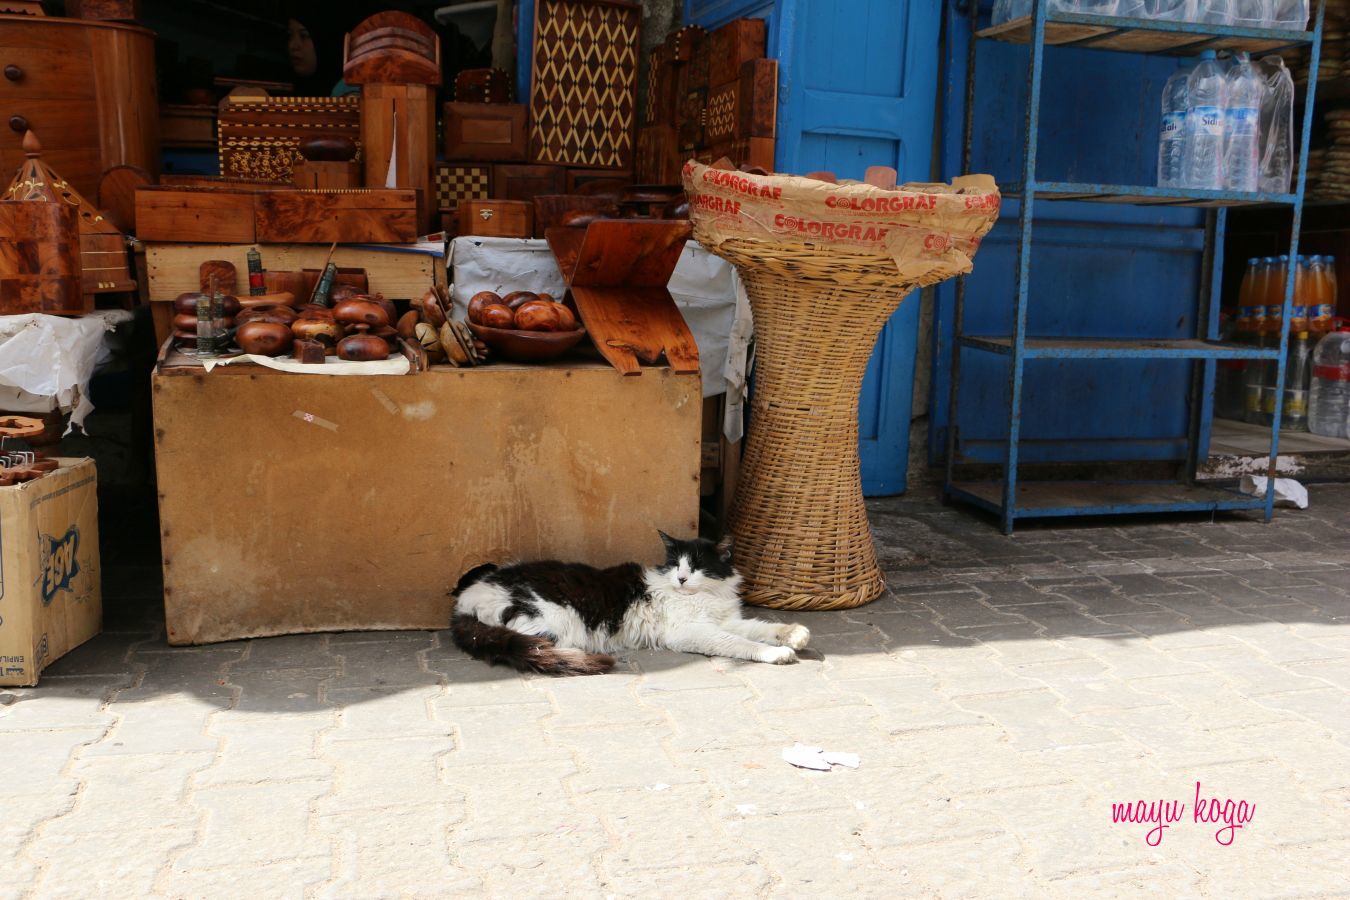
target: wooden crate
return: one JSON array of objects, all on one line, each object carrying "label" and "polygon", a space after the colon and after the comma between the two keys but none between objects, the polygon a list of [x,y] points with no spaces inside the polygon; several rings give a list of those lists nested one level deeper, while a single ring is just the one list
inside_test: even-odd
[{"label": "wooden crate", "polygon": [[[289,633],[446,627],[451,612],[447,592],[467,569],[484,562],[553,557],[606,566],[628,561],[657,562],[663,553],[656,528],[683,538],[696,534],[699,514],[701,379],[660,368],[628,380],[603,363],[526,366],[495,364],[470,370],[437,367],[418,375],[322,377],[280,373],[253,367],[161,368],[152,376],[168,641],[192,644]],[[201,478],[203,460],[210,460],[211,477]]]},{"label": "wooden crate", "polygon": [[450,160],[501,162],[524,162],[528,153],[527,108],[524,104],[448,102],[443,105],[443,125],[445,157]]},{"label": "wooden crate", "polygon": [[[305,269],[321,269],[328,254],[329,246],[320,244],[283,244],[157,243],[145,242],[146,294],[151,302],[158,343],[162,344],[172,330],[173,301],[179,294],[200,290],[199,267],[206,260],[230,261],[238,273],[247,273],[247,250],[257,247],[266,270],[299,272]],[[333,258],[340,267],[363,268],[367,273],[369,289],[394,300],[410,300],[420,298],[431,284],[447,284],[444,256],[435,256],[401,245],[384,245],[379,247],[338,246]]]}]

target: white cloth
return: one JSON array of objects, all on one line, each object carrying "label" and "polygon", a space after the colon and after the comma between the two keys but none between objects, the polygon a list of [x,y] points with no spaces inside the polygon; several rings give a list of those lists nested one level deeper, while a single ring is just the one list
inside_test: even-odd
[{"label": "white cloth", "polygon": [[106,364],[112,355],[106,339],[117,325],[132,320],[133,314],[129,310],[98,310],[78,318],[35,314],[0,316],[0,407],[15,412],[47,413],[56,408],[71,415],[68,431],[82,424],[94,407],[88,398],[89,382],[98,366]]},{"label": "white cloth", "polygon": [[[694,337],[699,350],[705,398],[727,393],[727,413],[723,428],[728,440],[739,440],[742,435],[742,411],[750,342],[753,330],[749,304],[733,266],[689,240],[685,246],[668,286]],[[567,286],[546,241],[538,239],[460,237],[452,240],[450,252],[452,314],[459,319],[466,318],[468,300],[479,291],[508,292],[522,289],[562,298]]]},{"label": "white cloth", "polygon": [[208,373],[217,366],[251,363],[275,370],[295,374],[338,375],[406,375],[412,369],[408,359],[401,354],[395,354],[386,360],[356,361],[342,360],[335,356],[326,357],[323,365],[303,363],[288,356],[272,357],[261,355],[242,354],[234,357],[201,360]]}]

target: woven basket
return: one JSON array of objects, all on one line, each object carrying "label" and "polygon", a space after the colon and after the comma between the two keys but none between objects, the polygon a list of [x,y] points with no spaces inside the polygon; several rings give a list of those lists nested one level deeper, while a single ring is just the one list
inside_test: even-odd
[{"label": "woven basket", "polygon": [[899,286],[893,258],[841,252],[838,248],[732,239],[720,243],[714,251],[736,265],[745,285],[754,316],[756,339],[755,387],[748,435],[730,526],[736,541],[737,566],[747,581],[746,601],[753,604],[782,609],[846,609],[877,599],[885,589],[862,496],[858,451],[858,404],[865,370],[878,334],[912,286]]},{"label": "woven basket", "polygon": [[858,451],[858,404],[864,374],[878,335],[903,298],[913,290],[970,271],[972,258],[998,215],[1001,194],[988,175],[962,176],[948,184],[908,184],[889,190],[851,181],[835,183],[784,175],[762,176],[713,168],[689,160],[682,171],[697,242],[737,266],[753,310],[757,346],[752,411],[741,474],[729,524],[750,603],[784,609],[845,609],[871,602],[885,592],[862,496]]}]

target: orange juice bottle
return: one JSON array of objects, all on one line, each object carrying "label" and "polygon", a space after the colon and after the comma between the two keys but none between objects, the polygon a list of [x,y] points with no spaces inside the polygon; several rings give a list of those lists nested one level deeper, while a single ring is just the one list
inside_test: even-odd
[{"label": "orange juice bottle", "polygon": [[1252,305],[1255,289],[1259,280],[1265,275],[1261,268],[1262,259],[1254,257],[1247,260],[1247,266],[1240,284],[1238,302],[1239,309]]},{"label": "orange juice bottle", "polygon": [[1336,258],[1329,256],[1314,257],[1314,298],[1310,304],[1309,315],[1309,327],[1310,339],[1314,346],[1320,338],[1331,330],[1331,322],[1336,306],[1336,291],[1334,265]]}]

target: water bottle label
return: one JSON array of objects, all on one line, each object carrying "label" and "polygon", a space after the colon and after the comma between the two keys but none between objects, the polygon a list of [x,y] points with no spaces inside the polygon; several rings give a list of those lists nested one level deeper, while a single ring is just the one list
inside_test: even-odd
[{"label": "water bottle label", "polygon": [[1262,388],[1258,385],[1246,385],[1244,396],[1244,407],[1247,412],[1255,414],[1260,412],[1261,406]]},{"label": "water bottle label", "polygon": [[1304,390],[1285,389],[1284,415],[1291,418],[1302,418],[1306,416],[1308,411],[1308,392]]},{"label": "water bottle label", "polygon": [[1319,365],[1314,367],[1313,372],[1314,378],[1324,381],[1335,381],[1350,382],[1350,363],[1343,363],[1339,365]]},{"label": "water bottle label", "polygon": [[1219,137],[1223,136],[1223,117],[1222,110],[1216,106],[1197,106],[1190,109],[1191,118],[1197,133]]},{"label": "water bottle label", "polygon": [[1176,140],[1181,138],[1185,120],[1185,112],[1171,112],[1163,115],[1162,120],[1161,135],[1164,140]]},{"label": "water bottle label", "polygon": [[1226,116],[1229,136],[1237,135],[1242,136],[1255,135],[1259,111],[1254,108],[1240,107],[1242,108],[1231,108],[1226,111]]},{"label": "water bottle label", "polygon": [[1263,413],[1273,415],[1275,409],[1277,393],[1276,388],[1264,387],[1261,390],[1260,408]]}]

